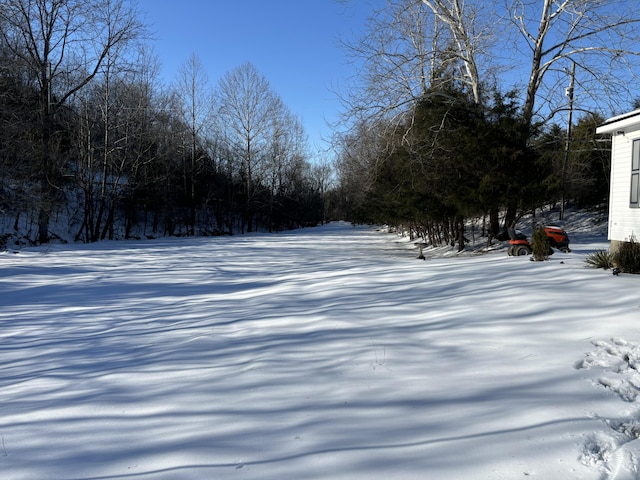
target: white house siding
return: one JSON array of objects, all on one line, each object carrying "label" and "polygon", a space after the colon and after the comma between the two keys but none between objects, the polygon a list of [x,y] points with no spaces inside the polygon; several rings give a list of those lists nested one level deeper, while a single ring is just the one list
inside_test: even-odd
[{"label": "white house siding", "polygon": [[629,207],[630,199],[632,151],[633,139],[640,139],[640,113],[617,121],[613,118],[597,129],[597,133],[608,133],[612,135],[612,159],[610,185],[609,218],[608,238],[612,241],[612,245],[619,242],[629,241],[633,235],[640,242],[640,208],[633,208]]}]

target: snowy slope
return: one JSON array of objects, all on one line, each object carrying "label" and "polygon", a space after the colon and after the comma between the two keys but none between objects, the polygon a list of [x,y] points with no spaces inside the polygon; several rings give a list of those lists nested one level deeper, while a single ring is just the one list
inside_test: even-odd
[{"label": "snowy slope", "polygon": [[640,322],[639,278],[584,268],[584,255],[606,245],[606,237],[572,233],[572,253],[553,255],[549,262],[530,262],[528,257],[507,257],[505,249],[465,258],[427,255],[428,261],[419,261],[410,241],[372,228],[335,224],[287,233],[226,238],[180,239],[65,246],[0,254],[0,478],[5,479],[483,479],[638,479],[640,399]]}]

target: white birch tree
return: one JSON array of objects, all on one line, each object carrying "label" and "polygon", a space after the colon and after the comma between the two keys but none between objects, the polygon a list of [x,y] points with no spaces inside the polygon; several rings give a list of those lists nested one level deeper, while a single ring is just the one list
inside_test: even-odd
[{"label": "white birch tree", "polygon": [[[568,108],[564,90],[570,84],[571,66],[574,61],[577,66],[576,87],[581,93],[576,98],[577,103],[587,110],[594,109],[615,111],[621,108],[628,108],[635,95],[633,88],[637,80],[640,45],[640,13],[626,1],[620,0],[511,0],[507,5],[512,22],[519,34],[518,48],[511,56],[515,62],[528,71],[524,104],[524,117],[530,121],[537,117],[537,122],[545,122],[560,110]],[[518,64],[518,59],[525,63]]]}]

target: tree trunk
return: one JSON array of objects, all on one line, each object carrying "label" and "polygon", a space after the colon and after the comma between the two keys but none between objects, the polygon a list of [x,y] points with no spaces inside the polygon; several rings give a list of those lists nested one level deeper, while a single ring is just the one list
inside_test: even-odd
[{"label": "tree trunk", "polygon": [[458,247],[458,252],[460,252],[464,250],[465,246],[465,233],[464,218],[462,217],[458,217],[457,221],[457,225]]}]

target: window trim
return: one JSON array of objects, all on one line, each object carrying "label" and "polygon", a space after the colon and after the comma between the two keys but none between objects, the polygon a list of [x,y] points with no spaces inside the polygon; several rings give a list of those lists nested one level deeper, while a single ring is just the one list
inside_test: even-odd
[{"label": "window trim", "polygon": [[629,204],[631,208],[640,208],[640,139],[633,140],[632,148],[631,171]]}]

